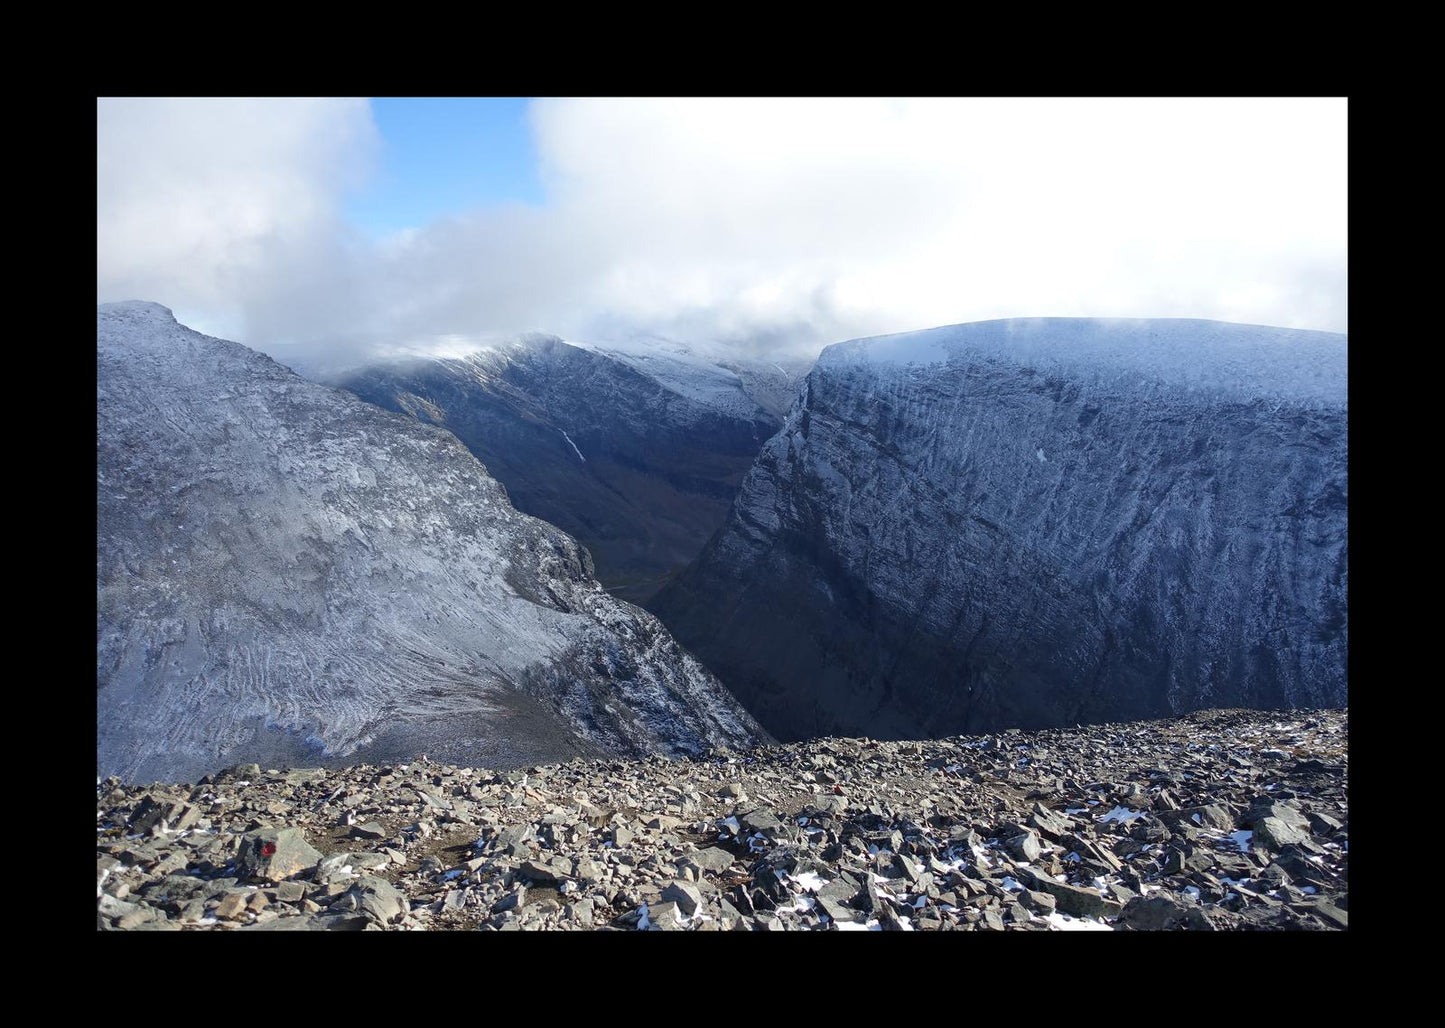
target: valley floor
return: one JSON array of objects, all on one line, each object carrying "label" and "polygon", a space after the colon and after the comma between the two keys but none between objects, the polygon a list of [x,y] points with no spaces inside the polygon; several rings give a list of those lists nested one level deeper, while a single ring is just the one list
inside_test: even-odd
[{"label": "valley floor", "polygon": [[194,785],[98,786],[98,928],[109,930],[468,930],[1115,930],[1340,929],[1348,927],[1348,711],[1220,711],[1154,721],[914,742],[826,739],[692,760],[586,761],[500,772],[416,761],[407,765],[265,771],[254,765],[231,769]]}]

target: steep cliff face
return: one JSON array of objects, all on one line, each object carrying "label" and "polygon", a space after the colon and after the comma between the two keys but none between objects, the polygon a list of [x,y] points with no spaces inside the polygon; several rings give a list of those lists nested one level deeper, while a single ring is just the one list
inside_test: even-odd
[{"label": "steep cliff face", "polygon": [[1332,334],[1183,320],[1034,319],[979,323],[839,344],[825,350],[785,423],[750,470],[727,522],[696,563],[651,604],[680,640],[724,680],[765,726],[782,738],[851,733],[898,737],[1143,717],[1215,706],[1320,707],[1346,704],[1347,480],[1346,338]]},{"label": "steep cliff face", "polygon": [[641,345],[613,352],[569,344],[555,337],[531,336],[465,357],[374,365],[335,379],[333,383],[371,402],[453,431],[505,487],[519,509],[558,525],[585,545],[592,554],[599,579],[618,597],[644,603],[668,578],[692,561],[723,521],[742,478],[763,443],[782,424],[777,398],[799,381],[805,368],[740,361],[735,371],[694,355]]},{"label": "steep cliff face", "polygon": [[502,488],[450,433],[375,408],[343,392],[305,381],[260,353],[183,328],[157,304],[103,304],[98,311],[98,768],[131,779],[193,777],[238,761],[307,764],[405,759],[420,754],[504,765],[598,753],[696,752],[709,745],[748,745],[760,736],[752,719],[647,613],[608,596],[594,578],[586,552],[557,528],[514,511]]}]

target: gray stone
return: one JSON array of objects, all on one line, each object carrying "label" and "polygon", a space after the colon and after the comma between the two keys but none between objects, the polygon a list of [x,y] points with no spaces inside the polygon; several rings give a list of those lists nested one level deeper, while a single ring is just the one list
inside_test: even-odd
[{"label": "gray stone", "polygon": [[129,821],[129,830],[131,834],[143,834],[147,832],[153,827],[160,824],[164,815],[164,806],[148,793],[142,799],[133,812]]},{"label": "gray stone", "polygon": [[1044,807],[1036,803],[1030,816],[1029,823],[1043,833],[1055,839],[1061,835],[1072,830],[1073,826],[1068,817]]},{"label": "gray stone", "polygon": [[138,907],[138,908],[118,918],[116,922],[116,928],[124,930],[130,930],[152,921],[165,918],[161,913],[149,907]]},{"label": "gray stone", "polygon": [[1310,831],[1309,819],[1293,801],[1277,801],[1261,798],[1253,804],[1242,820],[1246,824],[1256,824],[1261,820],[1267,818],[1275,818],[1297,831],[1306,834]]},{"label": "gray stone", "polygon": [[351,829],[351,834],[361,838],[380,839],[385,838],[390,834],[384,826],[376,821],[371,821],[355,826]]},{"label": "gray stone", "polygon": [[751,811],[738,815],[739,824],[749,832],[760,832],[766,835],[776,834],[784,828],[783,822],[772,812],[764,808],[757,808]]},{"label": "gray stone", "polygon": [[1341,821],[1327,814],[1313,810],[1307,815],[1310,826],[1315,833],[1320,835],[1329,836],[1339,831],[1344,827]]},{"label": "gray stone", "polygon": [[353,910],[383,924],[399,921],[409,911],[409,905],[404,895],[386,880],[373,876],[365,876],[357,881],[332,907],[342,911]]},{"label": "gray stone", "polygon": [[590,903],[585,901],[572,904],[566,908],[566,914],[569,919],[585,926],[592,926],[595,921],[594,907]]},{"label": "gray stone", "polygon": [[1204,805],[1184,808],[1176,812],[1172,812],[1169,816],[1177,820],[1184,820],[1203,828],[1226,832],[1234,831],[1235,819],[1225,807],[1215,804]]},{"label": "gray stone", "polygon": [[1321,900],[1310,906],[1313,912],[1342,929],[1348,929],[1348,915],[1346,911],[1327,900]]},{"label": "gray stone", "polygon": [[1106,899],[1095,889],[1075,886],[1059,882],[1046,874],[1032,873],[1032,889],[1054,896],[1058,910],[1063,913],[1081,917],[1115,917],[1123,910],[1122,904]]},{"label": "gray stone", "polygon": [[662,902],[649,905],[648,914],[651,929],[664,931],[673,930],[680,930],[684,927],[678,905],[674,902]]},{"label": "gray stone", "polygon": [[677,906],[690,916],[703,906],[704,900],[696,886],[691,883],[680,880],[675,880],[661,892],[661,900],[665,902],[675,902]]},{"label": "gray stone", "polygon": [[818,907],[829,917],[838,922],[856,922],[860,920],[858,913],[850,909],[839,900],[833,897],[820,894],[817,898]]},{"label": "gray stone", "polygon": [[547,861],[531,859],[523,862],[519,869],[519,873],[535,882],[550,883],[557,883],[570,876],[572,869],[572,863],[568,858],[559,856]]},{"label": "gray stone", "polygon": [[884,902],[876,912],[880,927],[885,931],[903,931],[908,930],[908,926],[903,921],[894,909],[891,903]]},{"label": "gray stone", "polygon": [[1261,818],[1255,822],[1254,828],[1253,843],[1270,850],[1277,851],[1288,845],[1300,843],[1308,838],[1307,830],[1301,831],[1282,820],[1271,816]]},{"label": "gray stone", "polygon": [[1139,894],[1134,891],[1128,886],[1119,882],[1115,882],[1110,885],[1110,890],[1116,899],[1127,907],[1127,904]]},{"label": "gray stone", "polygon": [[1136,897],[1129,902],[1120,915],[1121,921],[1132,929],[1149,931],[1180,927],[1196,930],[1215,930],[1215,926],[1209,920],[1202,909],[1196,905],[1182,904],[1167,896],[1158,895],[1149,897]]},{"label": "gray stone", "polygon": [[282,881],[272,888],[265,890],[279,902],[290,903],[300,901],[305,895],[305,887],[302,883],[294,881]]},{"label": "gray stone", "polygon": [[264,829],[248,833],[242,837],[238,860],[238,868],[245,877],[279,881],[316,867],[323,855],[308,843],[302,830],[294,827]]},{"label": "gray stone", "polygon": [[921,873],[917,862],[912,858],[900,853],[895,853],[890,862],[892,867],[896,870],[903,879],[911,883],[916,883],[919,879]]},{"label": "gray stone", "polygon": [[495,914],[518,909],[524,905],[527,891],[524,886],[518,885],[514,890],[494,903],[490,909],[491,913]]},{"label": "gray stone", "polygon": [[710,847],[686,855],[682,860],[690,863],[698,869],[712,874],[716,874],[727,870],[732,865],[736,858],[728,851],[720,847]]},{"label": "gray stone", "polygon": [[1042,852],[1038,838],[1031,832],[1026,832],[1015,836],[1007,841],[1007,850],[1019,860],[1030,862],[1038,860]]},{"label": "gray stone", "polygon": [[1055,911],[1057,904],[1055,897],[1051,893],[1026,889],[1020,895],[1020,900],[1026,905],[1037,912],[1043,917]]},{"label": "gray stone", "polygon": [[246,920],[249,894],[243,891],[236,891],[223,896],[220,901],[214,909],[213,914],[216,918],[224,920]]}]

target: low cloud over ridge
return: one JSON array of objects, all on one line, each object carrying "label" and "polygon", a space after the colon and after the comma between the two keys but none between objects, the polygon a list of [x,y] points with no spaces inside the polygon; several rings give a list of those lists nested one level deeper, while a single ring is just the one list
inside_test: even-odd
[{"label": "low cloud over ridge", "polygon": [[331,365],[383,350],[539,330],[585,339],[652,333],[757,351],[984,318],[1020,316],[1182,316],[1345,331],[1347,316],[1345,101],[1336,99],[1118,100],[541,100],[530,111],[548,202],[469,211],[377,241],[350,228],[340,215],[346,191],[364,185],[382,142],[365,100],[102,100],[98,136],[98,300],[148,298],[171,306],[182,320],[301,364]]}]

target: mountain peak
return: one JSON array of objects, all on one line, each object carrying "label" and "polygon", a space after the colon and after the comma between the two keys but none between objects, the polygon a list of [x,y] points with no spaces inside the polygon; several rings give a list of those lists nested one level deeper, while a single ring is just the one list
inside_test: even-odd
[{"label": "mountain peak", "polygon": [[1347,335],[1336,333],[1193,319],[1061,318],[1013,318],[969,323],[841,342],[825,349],[818,362],[826,367],[863,363],[875,368],[934,365],[992,359],[1047,372],[1062,372],[1095,380],[1114,380],[1130,375],[1187,390],[1252,398],[1271,397],[1314,405],[1344,405],[1347,391]]},{"label": "mountain peak", "polygon": [[162,305],[151,301],[137,300],[122,301],[97,304],[98,316],[102,315],[125,320],[157,322],[175,324],[176,320],[172,310]]}]

